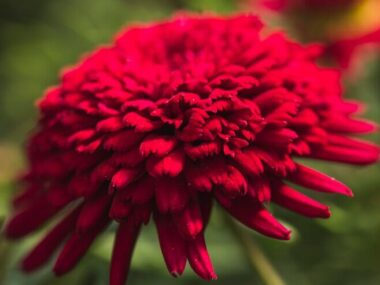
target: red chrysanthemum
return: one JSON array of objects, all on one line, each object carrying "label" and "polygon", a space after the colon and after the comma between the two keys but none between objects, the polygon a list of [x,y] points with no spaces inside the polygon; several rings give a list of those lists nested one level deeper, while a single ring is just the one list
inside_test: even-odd
[{"label": "red chrysanthemum", "polygon": [[113,221],[119,222],[111,264],[110,285],[122,285],[126,278],[133,248],[141,226],[153,216],[165,262],[172,275],[181,275],[187,261],[198,275],[206,280],[216,278],[205,244],[204,233],[214,199],[241,223],[265,235],[280,239],[289,239],[290,231],[280,224],[264,206],[268,203],[274,203],[305,216],[326,218],[330,216],[329,208],[293,189],[287,181],[318,191],[352,196],[351,191],[342,183],[293,161],[296,156],[362,165],[375,162],[379,155],[379,147],[347,136],[374,131],[374,124],[351,117],[358,108],[358,104],[342,100],[338,71],[317,67],[315,60],[318,55],[318,47],[304,47],[290,41],[282,33],[260,38],[261,23],[254,16],[236,16],[231,18],[183,16],[170,21],[147,26],[130,28],[120,35],[112,46],[101,48],[73,68],[64,72],[60,85],[49,90],[39,104],[41,115],[38,128],[28,144],[30,168],[24,179],[25,189],[14,201],[15,213],[5,227],[8,238],[20,238],[34,231],[60,211],[66,215],[27,256],[22,263],[24,271],[32,271],[44,264],[63,243],[53,270],[60,276],[73,268],[97,236]]}]

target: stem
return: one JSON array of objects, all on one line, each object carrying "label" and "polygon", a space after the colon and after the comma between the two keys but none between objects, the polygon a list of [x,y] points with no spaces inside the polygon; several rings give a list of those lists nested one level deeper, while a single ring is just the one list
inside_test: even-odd
[{"label": "stem", "polygon": [[286,285],[285,283],[278,273],[274,268],[271,263],[260,248],[248,233],[228,216],[224,215],[225,222],[241,245],[242,249],[248,260],[251,266],[256,270],[263,282],[267,285]]}]

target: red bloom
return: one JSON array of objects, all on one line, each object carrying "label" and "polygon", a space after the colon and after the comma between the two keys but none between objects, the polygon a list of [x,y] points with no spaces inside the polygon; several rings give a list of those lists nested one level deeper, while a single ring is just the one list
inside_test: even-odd
[{"label": "red bloom", "polygon": [[130,28],[120,35],[114,45],[99,49],[77,66],[64,72],[59,86],[49,90],[40,103],[41,116],[38,129],[30,141],[28,149],[30,168],[25,178],[25,190],[14,200],[15,214],[7,224],[6,233],[9,238],[20,238],[34,231],[57,213],[70,211],[24,259],[23,269],[30,272],[41,266],[64,244],[54,267],[55,274],[62,275],[72,269],[98,235],[114,220],[119,223],[111,265],[110,285],[120,285],[124,283],[135,242],[142,224],[147,224],[152,214],[156,224],[162,252],[169,271],[175,276],[182,274],[187,261],[197,274],[204,279],[216,278],[205,244],[204,231],[209,218],[212,201],[215,200],[239,221],[265,235],[280,239],[289,239],[291,233],[271,215],[264,204],[272,202],[305,216],[327,218],[330,214],[328,207],[300,193],[285,183],[291,182],[317,191],[351,196],[352,192],[344,184],[296,162],[292,159],[299,156],[362,165],[378,161],[379,147],[348,136],[373,131],[374,124],[351,117],[358,108],[358,104],[342,100],[338,71],[318,67],[314,62],[319,52],[317,47],[302,47],[278,33],[262,39],[259,35],[262,24],[254,16],[238,16],[230,18],[185,16],[170,21],[147,26]]},{"label": "red bloom", "polygon": [[371,31],[358,36],[350,37],[341,39],[334,42],[329,45],[326,50],[327,54],[328,55],[335,59],[339,66],[345,69],[349,68],[355,60],[357,58],[360,60],[362,57],[356,57],[362,48],[368,46],[375,46],[377,51],[380,50],[380,26],[378,28]]},{"label": "red bloom", "polygon": [[[311,9],[309,8],[318,9],[339,9],[344,8],[347,6],[352,5],[359,2],[359,0],[260,0],[261,4],[266,7],[273,10],[278,11],[289,9]],[[252,1],[258,1],[254,0]]]}]

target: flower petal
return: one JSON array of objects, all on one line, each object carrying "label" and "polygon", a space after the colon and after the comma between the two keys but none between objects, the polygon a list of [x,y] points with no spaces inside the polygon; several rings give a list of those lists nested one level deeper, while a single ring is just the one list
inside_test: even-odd
[{"label": "flower petal", "polygon": [[202,278],[206,280],[216,280],[217,276],[215,273],[211,260],[208,253],[203,234],[201,234],[194,240],[187,242],[187,256],[190,265],[195,272]]},{"label": "flower petal", "polygon": [[287,179],[294,183],[311,189],[317,191],[329,193],[335,193],[344,195],[349,196],[353,196],[352,191],[345,185],[331,177],[325,175],[317,171],[302,165],[297,164],[297,170],[290,175]]},{"label": "flower petal", "polygon": [[295,190],[284,184],[277,186],[273,191],[272,196],[272,200],[277,204],[290,210],[307,217],[314,218],[329,218],[331,214],[328,207],[318,202]]},{"label": "flower petal", "polygon": [[161,250],[165,260],[168,269],[171,274],[176,277],[182,275],[186,265],[186,258],[187,258],[185,241],[183,239],[179,234],[177,229],[172,221],[168,216],[158,214],[154,216],[158,234]]},{"label": "flower petal", "polygon": [[129,221],[124,221],[120,223],[116,236],[112,256],[110,271],[110,278],[109,285],[124,285],[127,278],[133,252],[135,245],[136,240],[138,236],[141,227],[136,225]]}]

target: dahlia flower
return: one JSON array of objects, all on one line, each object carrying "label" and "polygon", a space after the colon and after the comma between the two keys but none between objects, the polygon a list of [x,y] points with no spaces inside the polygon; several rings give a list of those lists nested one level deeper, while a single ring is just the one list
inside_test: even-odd
[{"label": "dahlia flower", "polygon": [[120,34],[112,45],[99,48],[76,66],[64,71],[59,85],[48,90],[39,103],[40,115],[39,123],[28,145],[29,170],[23,177],[24,190],[14,199],[14,213],[4,229],[8,238],[17,239],[34,232],[54,216],[59,215],[60,220],[22,261],[22,269],[28,272],[43,266],[58,250],[54,268],[55,274],[62,275],[73,269],[100,233],[113,221],[118,224],[110,270],[110,285],[120,285],[125,282],[134,246],[141,227],[152,218],[156,226],[163,256],[170,273],[175,276],[181,275],[187,262],[200,277],[208,280],[217,278],[206,247],[204,234],[214,200],[232,216],[246,226],[269,237],[285,240],[290,239],[290,231],[278,222],[266,207],[272,203],[311,218],[326,218],[330,216],[329,208],[294,189],[289,183],[306,187],[314,191],[352,196],[351,189],[336,180],[297,162],[294,158],[301,157],[361,165],[374,163],[379,157],[379,147],[349,136],[374,131],[374,124],[354,117],[358,104],[343,99],[337,70],[318,67],[315,63],[319,50],[315,45],[305,47],[291,41],[283,33],[260,37],[261,23],[255,16],[243,15],[226,18],[213,16],[181,16],[169,21],[129,28]]}]

